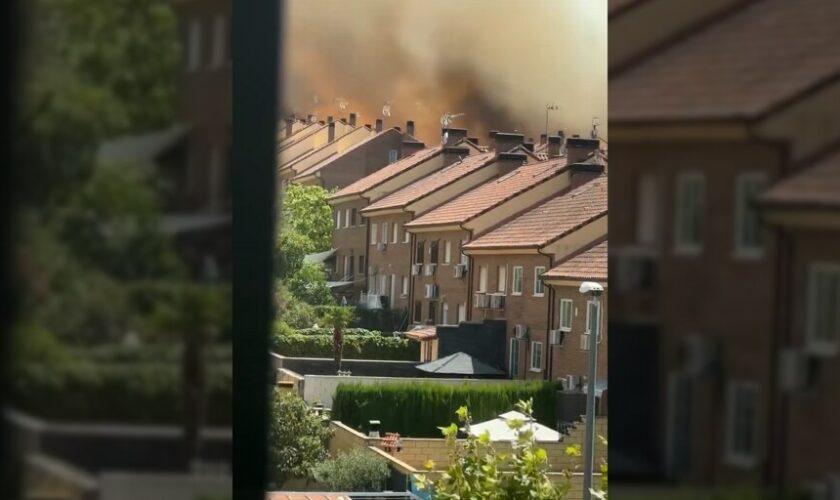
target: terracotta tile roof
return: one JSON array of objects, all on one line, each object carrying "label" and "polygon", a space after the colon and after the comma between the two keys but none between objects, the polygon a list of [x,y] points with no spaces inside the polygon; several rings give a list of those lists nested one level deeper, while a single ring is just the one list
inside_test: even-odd
[{"label": "terracotta tile roof", "polygon": [[765,192],[759,199],[762,204],[776,206],[784,206],[800,208],[840,208],[840,150],[839,150],[817,161],[812,165],[782,180]]},{"label": "terracotta tile roof", "polygon": [[605,240],[579,253],[575,254],[561,262],[555,267],[543,274],[544,278],[584,280],[588,279],[605,281],[608,277],[608,241]]},{"label": "terracotta tile roof", "polygon": [[309,168],[297,174],[292,180],[295,180],[312,175],[329,165],[333,161],[346,156],[358,149],[360,149],[369,144],[374,143],[378,140],[385,138],[394,133],[399,134],[399,132],[392,128],[368,137],[339,153],[332,155]]},{"label": "terracotta tile roof", "polygon": [[603,175],[572,190],[567,191],[529,210],[497,228],[490,231],[465,245],[464,249],[540,248],[577,229],[583,225],[607,213],[607,176]]},{"label": "terracotta tile roof", "polygon": [[837,20],[840,16],[840,3],[835,0],[764,0],[752,2],[699,32],[656,54],[609,80],[610,122],[704,119],[750,118],[760,116],[774,107],[809,91],[815,85],[837,75],[840,70],[840,31],[837,27]]},{"label": "terracotta tile roof", "polygon": [[333,199],[355,194],[360,194],[367,190],[376,186],[402,173],[407,171],[421,163],[432,158],[443,151],[442,145],[423,149],[382,168],[379,170],[341,189],[328,198]]},{"label": "terracotta tile roof", "polygon": [[345,493],[336,493],[326,492],[322,493],[318,492],[267,492],[264,500],[350,500],[350,496]]},{"label": "terracotta tile roof", "polygon": [[432,175],[427,176],[398,190],[363,209],[362,213],[391,208],[403,207],[444,187],[462,177],[492,163],[495,156],[494,151],[470,156],[458,162],[444,168]]},{"label": "terracotta tile roof", "polygon": [[550,161],[533,163],[524,165],[501,177],[481,185],[428,212],[411,222],[404,225],[407,227],[418,227],[465,222],[477,216],[538,184],[543,182],[563,171],[566,166],[566,158],[558,158]]}]

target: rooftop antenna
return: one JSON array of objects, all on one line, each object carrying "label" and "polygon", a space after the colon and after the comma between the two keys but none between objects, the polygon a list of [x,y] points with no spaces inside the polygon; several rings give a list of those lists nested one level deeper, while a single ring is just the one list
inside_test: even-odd
[{"label": "rooftop antenna", "polygon": [[[440,117],[440,123],[444,129],[447,129],[455,118],[465,115],[465,113],[460,113],[454,114],[446,112]],[[442,143],[446,144],[448,140],[448,132],[444,132],[442,138]]]},{"label": "rooftop antenna", "polygon": [[386,117],[390,117],[391,115],[391,101],[385,101],[382,108],[382,115]]},{"label": "rooftop antenna", "polygon": [[598,139],[598,128],[599,124],[598,117],[593,117],[592,122],[591,139]]},{"label": "rooftop antenna", "polygon": [[337,103],[337,104],[340,110],[345,111],[348,109],[350,103],[347,99],[340,97],[338,97],[333,100]]}]

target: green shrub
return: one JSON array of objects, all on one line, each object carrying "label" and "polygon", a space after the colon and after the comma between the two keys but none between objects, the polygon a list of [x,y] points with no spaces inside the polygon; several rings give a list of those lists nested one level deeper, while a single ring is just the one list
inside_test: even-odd
[{"label": "green shrub", "polygon": [[[365,359],[418,361],[420,356],[419,343],[404,338],[365,334],[363,335],[344,335],[343,359]],[[278,354],[293,357],[333,358],[333,335],[305,335],[293,334],[291,335],[275,335],[272,342],[274,351]]]},{"label": "green shrub", "polygon": [[546,382],[519,382],[480,384],[446,385],[432,382],[415,383],[400,382],[396,383],[366,385],[358,384],[339,384],[334,396],[332,412],[333,418],[359,430],[364,430],[370,420],[381,420],[382,432],[396,432],[407,437],[439,437],[438,427],[448,423],[452,414],[462,405],[466,403],[477,422],[492,419],[514,407],[518,401],[533,398],[534,414],[537,421],[553,428],[556,423],[555,393],[559,388],[558,384]]},{"label": "green shrub", "polygon": [[[137,423],[180,423],[183,415],[183,397],[181,393],[181,368],[177,363],[155,362],[111,363],[92,363],[79,361],[57,365],[31,364],[18,368],[12,378],[10,401],[17,408],[44,418],[57,420],[110,421]],[[208,366],[205,385],[206,395],[206,423],[212,425],[226,425],[231,423],[232,380],[231,365],[227,363]]]},{"label": "green shrub", "polygon": [[363,491],[382,491],[390,474],[388,462],[385,458],[363,448],[355,448],[347,452],[340,452],[336,457],[320,463],[313,468],[312,473],[315,480],[328,486],[331,491],[346,491],[350,492]]},{"label": "green shrub", "polygon": [[[313,328],[308,328],[293,330],[289,333],[300,335],[332,336],[333,332],[331,328],[323,327]],[[383,336],[383,332],[372,330],[368,330],[360,328],[349,328],[341,330],[344,335],[350,335],[359,336],[372,335]]]},{"label": "green shrub", "polygon": [[321,418],[313,413],[304,400],[295,394],[275,390],[271,398],[267,438],[269,470],[269,487],[279,489],[288,479],[309,477],[313,467],[328,456],[327,445],[333,431],[322,423]]}]

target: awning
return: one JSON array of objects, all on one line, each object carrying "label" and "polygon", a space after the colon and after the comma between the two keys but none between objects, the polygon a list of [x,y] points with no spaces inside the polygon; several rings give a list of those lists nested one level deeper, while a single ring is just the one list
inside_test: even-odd
[{"label": "awning", "polygon": [[344,287],[349,286],[350,286],[354,283],[351,281],[329,281],[328,280],[327,285],[330,289],[335,289]]},{"label": "awning", "polygon": [[508,422],[512,420],[518,420],[524,422],[522,429],[531,430],[536,441],[549,442],[556,442],[561,440],[561,434],[555,430],[541,424],[521,413],[516,411],[509,411],[492,420],[487,421],[476,424],[470,426],[470,435],[479,436],[485,432],[489,433],[491,441],[508,441],[516,439],[516,432],[509,427]]},{"label": "awning", "polygon": [[433,339],[437,337],[436,332],[436,327],[431,325],[424,325],[422,326],[418,326],[411,330],[404,332],[405,337],[413,340],[422,341],[429,340]]},{"label": "awning", "polygon": [[459,352],[437,360],[417,366],[416,368],[425,372],[440,374],[459,375],[504,375],[505,372],[484,363],[463,352]]},{"label": "awning", "polygon": [[332,249],[323,252],[315,253],[306,255],[303,259],[303,263],[323,263],[335,254],[337,250],[336,249]]}]

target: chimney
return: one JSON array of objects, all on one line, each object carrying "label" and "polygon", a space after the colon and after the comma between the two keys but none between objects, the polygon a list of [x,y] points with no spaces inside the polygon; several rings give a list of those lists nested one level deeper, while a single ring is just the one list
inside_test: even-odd
[{"label": "chimney", "polygon": [[381,132],[383,129],[383,120],[381,119],[376,119],[375,124],[375,128],[376,132]]},{"label": "chimney", "polygon": [[445,139],[444,142],[444,146],[450,146],[467,137],[467,130],[458,128],[442,128],[442,134]]},{"label": "chimney", "polygon": [[527,142],[523,143],[523,147],[529,151],[529,152],[533,153],[535,148],[535,145],[532,140]]},{"label": "chimney", "polygon": [[290,117],[285,120],[285,133],[286,137],[288,137],[292,135],[293,130],[293,126],[295,122],[296,121],[294,117]]},{"label": "chimney", "polygon": [[545,134],[540,134],[540,138],[539,143],[541,145],[546,144],[547,139],[547,135]]},{"label": "chimney", "polygon": [[570,170],[570,188],[573,189],[578,187],[602,175],[604,171],[604,166],[598,163],[591,161],[586,162],[580,162],[572,164],[569,168]]},{"label": "chimney", "polygon": [[523,143],[524,135],[522,134],[496,132],[493,137],[495,141],[495,150],[497,154],[504,153]]},{"label": "chimney", "polygon": [[567,164],[569,165],[584,161],[588,155],[592,153],[598,149],[600,142],[596,139],[591,139],[581,138],[577,136],[573,136],[566,141],[566,148]]},{"label": "chimney", "polygon": [[328,116],[327,118],[327,122],[330,123],[332,123],[334,121],[334,117],[332,116]]},{"label": "chimney", "polygon": [[349,125],[353,127],[357,126],[356,125],[356,121],[357,117],[356,113],[350,113],[349,116]]},{"label": "chimney", "polygon": [[332,122],[328,124],[328,142],[333,142],[335,138],[335,122]]},{"label": "chimney", "polygon": [[548,158],[556,158],[561,156],[561,152],[563,144],[563,136],[548,136],[547,153]]},{"label": "chimney", "polygon": [[415,124],[413,120],[408,120],[406,123],[406,134],[412,136],[414,136],[415,132]]},{"label": "chimney", "polygon": [[315,116],[312,114],[308,114],[307,117],[307,122],[310,123],[314,123],[315,121]]},{"label": "chimney", "polygon": [[468,140],[477,146],[481,143],[479,143],[479,138],[477,137],[472,137],[468,138]]},{"label": "chimney", "polygon": [[497,154],[497,160],[499,167],[499,175],[502,176],[518,168],[527,162],[527,155],[522,152],[504,152]]}]

